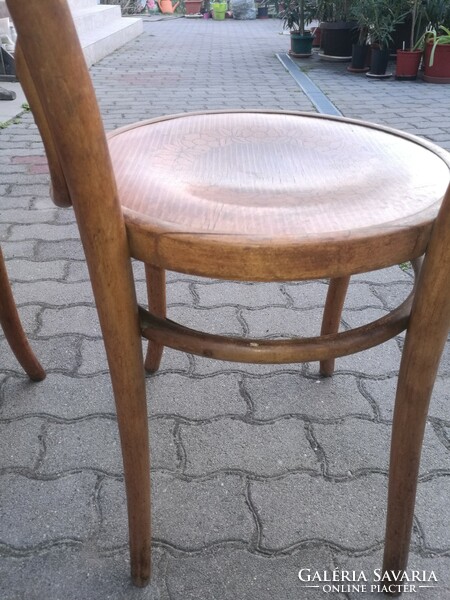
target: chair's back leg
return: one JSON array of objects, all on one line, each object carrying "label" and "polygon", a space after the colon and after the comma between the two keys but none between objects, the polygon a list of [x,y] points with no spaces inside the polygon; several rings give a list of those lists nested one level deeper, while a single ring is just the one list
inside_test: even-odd
[{"label": "chair's back leg", "polygon": [[[404,570],[407,565],[413,518],[421,451],[429,403],[441,355],[447,338],[450,322],[450,295],[449,291],[450,265],[450,210],[441,210],[442,216],[436,222],[431,240],[419,278],[404,347],[398,382],[392,435],[385,551],[383,569],[388,570]],[[445,203],[450,205],[450,190]]]},{"label": "chair's back leg", "polygon": [[[348,276],[330,280],[323,317],[321,331],[321,335],[337,333],[339,329],[340,321],[343,308],[350,280]],[[329,377],[334,373],[335,359],[331,358],[320,362],[320,374],[325,377]]]},{"label": "chair's back leg", "polygon": [[29,344],[21,324],[12,293],[1,249],[0,250],[0,324],[4,332],[6,338],[15,356],[29,377],[35,381],[40,381],[44,379],[46,375],[44,370],[36,358]]},{"label": "chair's back leg", "polygon": [[[157,317],[166,318],[166,285],[165,270],[151,265],[146,264],[145,267],[148,301],[149,311]],[[145,369],[152,373],[158,370],[161,360],[164,346],[151,341],[148,344],[147,353],[145,361]]]}]

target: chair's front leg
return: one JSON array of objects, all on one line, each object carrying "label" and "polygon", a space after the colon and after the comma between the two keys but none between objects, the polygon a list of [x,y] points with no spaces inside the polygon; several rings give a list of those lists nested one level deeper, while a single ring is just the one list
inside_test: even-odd
[{"label": "chair's front leg", "polygon": [[141,339],[138,316],[138,309],[130,261],[126,247],[121,253],[121,244],[113,242],[93,249],[90,240],[84,245],[106,351],[115,400],[122,451],[127,501],[132,581],[136,585],[142,587],[149,583],[151,572],[150,488],[150,476],[148,426],[145,380]]},{"label": "chair's front leg", "polygon": [[29,377],[35,381],[40,381],[44,379],[46,375],[44,370],[35,356],[29,344],[21,324],[11,289],[1,249],[0,250],[0,324],[3,330],[5,337],[17,359]]},{"label": "chair's front leg", "polygon": [[448,237],[448,222],[446,232],[442,220],[439,224],[441,231],[435,233],[419,277],[403,352],[398,382],[392,435],[389,480],[388,506],[383,570],[387,571],[394,570],[404,570],[407,565],[413,518],[421,451],[429,403],[441,355],[447,338],[450,322],[450,296],[448,288],[450,269],[450,243],[443,242],[442,238]]},{"label": "chair's front leg", "polygon": [[[166,285],[165,270],[146,263],[145,268],[149,310],[155,316],[166,318]],[[147,353],[145,361],[145,369],[152,373],[158,370],[161,360],[164,346],[150,341],[147,348]]]},{"label": "chair's front leg", "polygon": [[[341,316],[350,280],[350,277],[346,276],[330,280],[323,317],[321,331],[321,335],[333,334],[338,332],[340,323]],[[320,361],[320,375],[329,377],[334,373],[335,358]]]}]

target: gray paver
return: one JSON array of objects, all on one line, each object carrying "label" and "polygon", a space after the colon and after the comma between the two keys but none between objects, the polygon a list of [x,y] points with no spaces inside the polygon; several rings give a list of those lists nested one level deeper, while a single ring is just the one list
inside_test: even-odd
[{"label": "gray paver", "polygon": [[0,511],[2,515],[0,526],[0,539],[2,543],[13,548],[28,549],[62,540],[82,540],[88,537],[97,523],[97,516],[92,499],[96,478],[92,473],[84,472],[49,480],[37,480],[14,474],[7,474],[0,476],[2,491],[0,498]]},{"label": "gray paver", "polygon": [[382,542],[384,534],[383,526],[385,518],[386,490],[386,479],[383,475],[373,474],[350,481],[338,482],[327,481],[321,477],[295,473],[286,475],[279,479],[260,482],[256,481],[251,483],[251,497],[262,524],[262,533],[261,546],[268,550],[277,551],[291,548],[305,540],[324,540],[339,547],[354,550],[361,550],[373,547]]},{"label": "gray paver", "polygon": [[[153,515],[153,538],[181,550],[198,550],[205,546],[230,540],[248,543],[255,533],[255,523],[251,512],[246,504],[244,483],[238,476],[224,475],[200,481],[184,481],[165,473],[154,473],[152,477],[152,487],[154,492]],[[99,495],[102,518],[102,523],[98,538],[99,544],[105,547],[117,546],[126,542],[125,498],[123,482],[105,477]]]},{"label": "gray paver", "polygon": [[[199,425],[180,426],[180,435],[186,455],[186,463],[185,474],[190,475],[200,475],[226,469],[267,476],[279,475],[291,470],[301,469],[319,472],[319,464],[306,436],[304,423],[295,419],[285,420],[256,426],[236,419],[222,418],[211,423]],[[233,443],[229,444],[231,438]]]}]

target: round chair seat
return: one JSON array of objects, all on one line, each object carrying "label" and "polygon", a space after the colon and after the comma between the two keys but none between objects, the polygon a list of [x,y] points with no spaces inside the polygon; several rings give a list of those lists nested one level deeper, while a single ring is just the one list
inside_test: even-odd
[{"label": "round chair seat", "polygon": [[245,111],[178,115],[139,123],[114,131],[108,139],[121,204],[124,209],[133,252],[136,257],[173,270],[232,278],[258,280],[263,266],[266,280],[269,262],[273,268],[273,279],[297,279],[338,275],[377,268],[419,256],[425,249],[432,221],[436,216],[449,179],[449,163],[446,153],[435,146],[396,131],[359,122],[311,114],[252,112]]}]

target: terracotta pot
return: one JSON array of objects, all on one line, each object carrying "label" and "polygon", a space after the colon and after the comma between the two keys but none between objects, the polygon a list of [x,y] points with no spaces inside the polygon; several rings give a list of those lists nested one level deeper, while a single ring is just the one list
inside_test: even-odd
[{"label": "terracotta pot", "polygon": [[319,25],[315,30],[314,32],[313,47],[320,47],[321,45],[321,30]]},{"label": "terracotta pot", "polygon": [[450,83],[450,44],[437,44],[435,52],[433,66],[429,66],[432,47],[432,43],[430,41],[426,46],[425,50],[424,67],[424,81],[432,83]]},{"label": "terracotta pot", "polygon": [[200,10],[202,4],[202,0],[185,0],[185,14],[190,15],[197,14],[201,11]]},{"label": "terracotta pot", "polygon": [[397,50],[396,69],[395,79],[400,80],[416,80],[419,67],[423,52],[419,50],[415,51],[401,50]]}]

